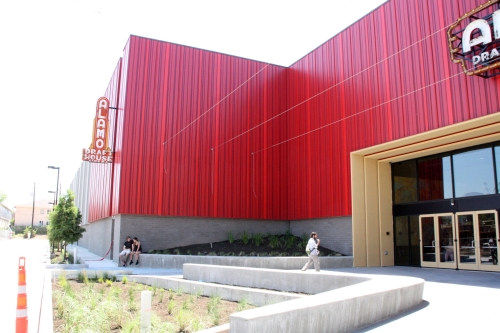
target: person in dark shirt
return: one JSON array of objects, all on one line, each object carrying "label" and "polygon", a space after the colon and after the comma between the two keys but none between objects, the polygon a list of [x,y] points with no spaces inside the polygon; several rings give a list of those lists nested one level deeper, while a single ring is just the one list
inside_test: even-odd
[{"label": "person in dark shirt", "polygon": [[119,264],[121,265],[123,259],[123,267],[126,267],[127,265],[127,259],[132,250],[133,241],[132,241],[130,236],[127,236],[125,243],[124,241],[123,249],[119,256]]},{"label": "person in dark shirt", "polygon": [[131,258],[130,265],[132,265],[133,264],[134,256],[136,257],[136,265],[140,264],[139,263],[139,256],[142,252],[142,247],[140,242],[137,237],[134,237],[133,242],[133,248],[131,254]]}]

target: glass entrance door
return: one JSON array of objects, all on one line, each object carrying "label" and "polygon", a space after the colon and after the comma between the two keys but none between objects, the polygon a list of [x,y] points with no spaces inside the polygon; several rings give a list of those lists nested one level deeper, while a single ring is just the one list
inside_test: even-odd
[{"label": "glass entrance door", "polygon": [[457,213],[456,220],[458,235],[458,259],[458,268],[461,269],[475,270],[479,269],[477,257],[476,241],[477,237],[475,225],[475,216],[474,212],[468,212],[466,213]]},{"label": "glass entrance door", "polygon": [[482,211],[476,212],[477,224],[477,231],[478,239],[476,244],[478,248],[478,252],[479,256],[478,261],[480,270],[495,271],[500,271],[500,267],[498,263],[498,250],[499,236],[498,216],[496,211]]},{"label": "glass entrance door", "polygon": [[454,217],[452,213],[448,214],[420,215],[420,231],[421,239],[420,243],[421,253],[421,266],[424,267],[451,268],[456,268],[457,266],[456,254],[455,229]]},{"label": "glass entrance door", "polygon": [[493,271],[500,271],[500,267],[498,263],[498,248],[499,236],[498,215],[496,211],[478,211],[474,212],[457,213],[458,244],[459,250],[459,259],[458,267],[462,269]]}]

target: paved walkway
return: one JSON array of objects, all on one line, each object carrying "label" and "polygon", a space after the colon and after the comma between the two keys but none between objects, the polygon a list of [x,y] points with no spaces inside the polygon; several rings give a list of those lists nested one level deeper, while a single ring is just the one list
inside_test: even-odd
[{"label": "paved walkway", "polygon": [[118,266],[116,263],[111,260],[107,259],[102,259],[102,257],[92,253],[85,248],[77,246],[72,245],[68,245],[67,249],[69,253],[73,253],[75,248],[77,249],[77,256],[81,263],[85,262],[85,264],[89,265],[89,269],[122,270],[126,270],[130,272],[129,274],[138,275],[158,275],[167,276],[178,275],[182,275],[182,270],[176,269],[152,268],[141,268],[140,266],[132,265],[125,267]]},{"label": "paved walkway", "polygon": [[426,281],[423,296],[424,302],[416,308],[400,315],[362,329],[355,331],[356,333],[367,332],[385,333],[400,332],[410,333],[417,332],[500,332],[500,325],[497,320],[500,310],[498,303],[500,296],[500,273],[406,267],[376,267],[372,268],[354,268],[333,270],[343,272],[369,274],[410,276],[422,278]]}]

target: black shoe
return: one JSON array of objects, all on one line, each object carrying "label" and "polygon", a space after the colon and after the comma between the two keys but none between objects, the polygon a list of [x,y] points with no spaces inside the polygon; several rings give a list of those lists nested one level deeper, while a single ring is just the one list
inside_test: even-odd
[{"label": "black shoe", "polygon": [[132,265],[133,263],[132,259],[129,264]]},{"label": "black shoe", "polygon": [[136,265],[140,264],[139,263],[138,259],[136,262]]},{"label": "black shoe", "polygon": [[128,266],[125,264],[127,263],[123,264],[123,268],[124,267]]}]

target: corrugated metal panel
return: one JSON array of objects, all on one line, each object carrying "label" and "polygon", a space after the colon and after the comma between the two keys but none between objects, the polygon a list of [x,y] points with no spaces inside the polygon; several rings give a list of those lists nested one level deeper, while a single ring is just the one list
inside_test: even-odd
[{"label": "corrugated metal panel", "polygon": [[[482,4],[483,0],[436,1],[432,0],[392,0],[368,15],[287,69],[258,62],[132,36],[125,50],[121,82],[119,124],[124,136],[118,135],[114,190],[113,213],[236,218],[296,219],[351,215],[349,152],[496,112],[500,109],[498,79],[487,80],[459,75],[461,68],[449,60],[446,28],[464,13]],[[106,166],[98,166],[94,177],[93,220],[109,215],[109,172]]]},{"label": "corrugated metal panel", "polygon": [[[446,30],[442,30],[431,37],[427,37],[457,20],[461,15],[485,2],[483,1],[437,1],[433,0],[401,1],[393,0],[373,12],[293,65],[289,72],[289,105],[293,106],[332,86],[339,85],[289,112],[289,137],[300,135],[330,123],[335,123],[323,129],[287,143],[289,149],[290,163],[288,201],[290,219],[351,215],[350,170],[349,155],[352,151],[420,133],[496,112],[500,109],[498,79],[485,80],[480,78],[461,75],[446,79],[461,72],[461,68],[450,61]],[[367,70],[366,69],[389,57],[389,59]],[[443,81],[428,88],[420,89],[442,80]],[[352,79],[342,82],[354,75]]]},{"label": "corrugated metal panel", "polygon": [[[253,171],[251,152],[261,147],[287,138],[281,122],[275,122],[224,144],[242,132],[258,124],[286,108],[286,68],[267,65],[263,63],[143,38],[131,37],[129,59],[120,188],[120,213],[187,216],[251,218],[285,218],[285,200],[279,185],[286,183],[286,174],[279,171],[285,168],[286,158],[282,157],[287,148],[264,153]],[[252,190],[252,176],[254,176],[255,196]]]}]

